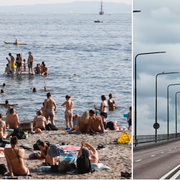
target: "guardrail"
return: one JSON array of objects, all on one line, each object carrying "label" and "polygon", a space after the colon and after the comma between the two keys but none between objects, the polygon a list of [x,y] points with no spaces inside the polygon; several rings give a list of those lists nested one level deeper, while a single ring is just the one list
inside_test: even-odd
[{"label": "guardrail", "polygon": [[149,144],[156,143],[156,139],[158,143],[159,142],[160,142],[172,140],[178,138],[180,138],[180,133],[176,133],[172,134],[161,134],[157,135],[157,139],[155,135],[137,135],[135,139],[135,135],[133,138],[133,145],[136,146],[144,144]]}]

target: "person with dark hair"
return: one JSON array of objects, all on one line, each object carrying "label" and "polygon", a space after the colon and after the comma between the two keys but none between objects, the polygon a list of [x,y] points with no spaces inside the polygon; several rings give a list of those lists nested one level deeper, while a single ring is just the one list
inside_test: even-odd
[{"label": "person with dark hair", "polygon": [[106,129],[106,125],[107,113],[107,102],[104,100],[106,100],[106,96],[104,95],[102,95],[101,98],[102,102],[100,108],[101,109],[99,109],[95,107],[95,109],[100,111],[100,115],[101,115],[104,126]]},{"label": "person with dark hair", "polygon": [[0,104],[0,105],[5,106],[14,106],[19,104],[9,104],[9,101],[7,100],[6,99],[5,104]]},{"label": "person with dark hair", "polygon": [[3,138],[1,137],[6,138],[8,134],[6,132],[6,125],[4,121],[2,121],[3,115],[4,114],[0,113],[0,138]]},{"label": "person with dark hair", "polygon": [[41,66],[41,74],[42,76],[47,75],[45,76],[49,75],[48,70],[48,69],[45,64],[44,61]]},{"label": "person with dark hair", "polygon": [[40,64],[37,64],[37,65],[34,69],[35,74],[40,74],[41,72],[41,68]]},{"label": "person with dark hair", "polygon": [[68,129],[70,124],[70,128],[72,128],[72,124],[73,114],[73,108],[74,104],[73,101],[70,100],[71,96],[69,95],[67,95],[65,96],[66,100],[61,106],[62,106],[66,107],[65,114],[66,126]]},{"label": "person with dark hair", "polygon": [[[97,150],[91,145],[88,143],[84,141],[82,141],[81,144],[81,148],[78,153],[77,158],[81,156],[82,153],[85,153],[89,159],[91,164],[94,163],[98,163],[98,161],[99,159]],[[90,150],[87,149],[90,148]]]},{"label": "person with dark hair", "polygon": [[42,115],[42,111],[40,110],[37,111],[37,115],[34,119],[33,122],[33,126],[36,128],[40,128],[41,130],[45,130],[46,124],[47,126],[46,118]]},{"label": "person with dark hair", "polygon": [[[6,74],[12,74],[12,71],[9,65],[10,64],[6,64],[6,66],[4,74],[8,73]],[[4,85],[3,87],[5,87]],[[4,84],[5,84],[5,83],[4,82]]]},{"label": "person with dark hair", "polygon": [[129,127],[128,125],[128,130],[130,130],[132,123],[132,107],[130,105],[129,110],[127,120]]},{"label": "person with dark hair", "polygon": [[34,87],[35,88],[31,88],[29,89],[33,91],[31,92],[37,92],[36,88]]},{"label": "person with dark hair", "polygon": [[41,152],[41,155],[37,154],[35,155],[39,158],[46,158],[47,157],[47,153],[49,149],[49,146],[43,141],[39,141],[38,144],[38,146]]},{"label": "person with dark hair", "polygon": [[[90,133],[94,133],[99,132],[103,133],[105,132],[104,127],[101,116],[95,116],[95,112],[94,110],[90,110],[89,113],[90,117],[89,118],[88,125],[87,129],[88,129]],[[87,134],[87,131],[86,132]]]},{"label": "person with dark hair", "polygon": [[17,54],[16,61],[16,74],[20,73],[19,74],[21,73],[22,59],[21,54]]},{"label": "person with dark hair", "polygon": [[27,53],[29,54],[28,58],[28,62],[29,74],[33,74],[33,64],[34,58],[32,54],[30,53],[32,52]]},{"label": "person with dark hair", "polygon": [[[45,114],[44,115],[47,121],[48,124],[48,117],[50,117],[51,123],[53,125],[55,125],[54,120],[55,115],[54,110],[55,112],[57,107],[55,102],[51,97],[51,93],[49,93],[51,92],[47,93],[47,99],[45,99],[44,104],[45,110]],[[53,111],[53,107],[54,105],[54,109]]]},{"label": "person with dark hair", "polygon": [[43,101],[43,107],[41,109],[43,117],[44,115],[45,117],[45,105],[44,107],[45,103]]},{"label": "person with dark hair", "polygon": [[110,110],[114,111],[116,108],[116,104],[115,103],[117,102],[113,101],[112,102],[113,94],[111,92],[109,95],[108,106],[109,104],[109,110]]},{"label": "person with dark hair", "polygon": [[6,87],[6,85],[7,84],[3,83],[3,87]]},{"label": "person with dark hair", "polygon": [[12,74],[14,74],[15,62],[15,60],[14,55],[13,57],[11,53],[9,53],[10,59],[8,57],[6,58],[8,62],[10,65],[11,71],[12,69]]},{"label": "person with dark hair", "polygon": [[25,154],[25,150],[22,148],[17,148],[18,142],[18,140],[16,136],[13,136],[10,141],[11,147],[12,148],[5,148],[4,151],[5,157],[7,162],[8,170],[9,168],[9,173],[11,177],[20,176],[24,176],[29,175],[29,170],[24,164]]},{"label": "person with dark hair", "polygon": [[19,122],[19,118],[17,114],[15,113],[15,109],[13,108],[10,109],[10,115],[9,113],[6,117],[6,128],[9,123],[9,127],[10,129],[19,128],[20,124]]},{"label": "person with dark hair", "polygon": [[1,94],[4,95],[5,95],[3,88],[2,90],[1,88]]}]

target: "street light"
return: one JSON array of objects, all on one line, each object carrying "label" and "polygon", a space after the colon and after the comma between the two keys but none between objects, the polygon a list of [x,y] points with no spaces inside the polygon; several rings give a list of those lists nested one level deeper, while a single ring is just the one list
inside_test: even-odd
[{"label": "street light", "polygon": [[[155,88],[155,123],[157,126],[157,79],[158,75],[173,74],[178,73],[180,72],[166,72],[168,73],[161,72],[163,73],[159,73],[156,75]],[[157,128],[155,128],[155,144],[157,141]],[[168,129],[168,133],[169,134],[169,131]],[[168,135],[168,137],[170,136]]]},{"label": "street light", "polygon": [[162,53],[166,53],[166,51],[161,51],[157,52],[154,52],[140,53],[135,56],[135,113],[134,117],[135,119],[134,123],[135,133],[134,131],[135,137],[135,147],[137,143],[137,96],[136,98],[137,94],[137,90],[136,79],[137,72],[136,71],[136,65],[137,67],[136,63],[137,57],[141,55],[156,54]]},{"label": "street light", "polygon": [[169,87],[171,86],[180,85],[180,83],[176,84],[169,84],[167,87],[167,130],[168,140],[169,138]]},{"label": "street light", "polygon": [[176,125],[175,126],[176,136],[177,138],[177,94],[180,93],[180,91],[178,92],[176,92],[175,97],[175,123]]}]

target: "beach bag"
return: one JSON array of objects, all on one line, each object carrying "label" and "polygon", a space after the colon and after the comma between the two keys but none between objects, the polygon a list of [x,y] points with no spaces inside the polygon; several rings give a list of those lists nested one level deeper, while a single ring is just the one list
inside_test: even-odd
[{"label": "beach bag", "polygon": [[52,130],[57,130],[59,129],[55,127],[57,126],[50,124],[52,123],[50,123],[46,125],[46,130],[49,130],[47,131]]},{"label": "beach bag", "polygon": [[117,143],[122,144],[127,144],[128,141],[128,144],[131,140],[131,136],[127,134],[122,132],[121,135],[117,141]]},{"label": "beach bag", "polygon": [[15,136],[19,139],[25,139],[26,138],[24,133],[21,128],[15,128],[12,134],[12,137]]},{"label": "beach bag", "polygon": [[83,154],[79,157],[78,156],[77,163],[77,169],[79,174],[82,174],[91,172],[92,174],[91,164],[89,158],[88,159],[87,155]]},{"label": "beach bag", "polygon": [[59,159],[58,172],[64,172],[64,173],[71,170],[71,169],[75,169],[75,165],[77,157],[76,152],[68,152],[60,154]]},{"label": "beach bag", "polygon": [[5,165],[4,164],[0,164],[0,175],[2,175],[6,173],[7,171],[7,169]]},{"label": "beach bag", "polygon": [[22,123],[21,122],[20,127],[23,131],[28,131],[28,133],[33,133],[33,123]]}]

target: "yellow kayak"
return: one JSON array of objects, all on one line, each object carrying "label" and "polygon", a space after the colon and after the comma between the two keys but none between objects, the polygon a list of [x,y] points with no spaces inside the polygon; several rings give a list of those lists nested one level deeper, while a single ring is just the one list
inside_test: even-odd
[{"label": "yellow kayak", "polygon": [[6,44],[10,44],[17,45],[28,45],[26,44],[18,44],[20,43],[17,44],[9,42],[2,41]]}]

